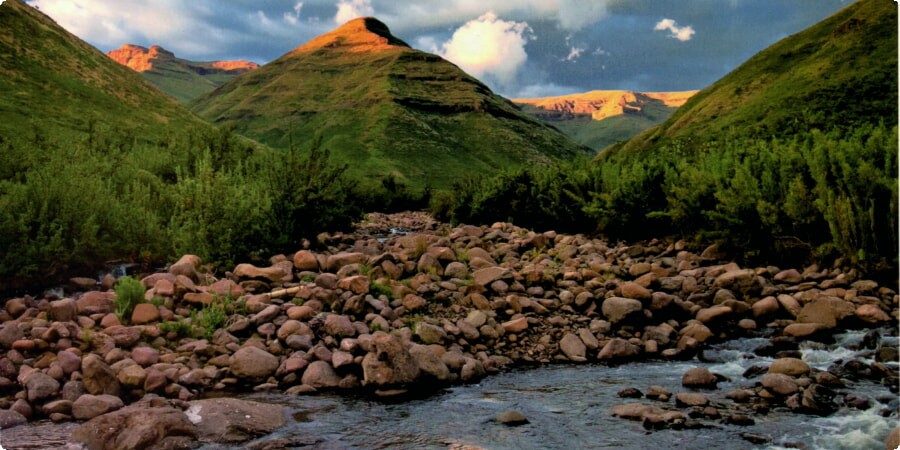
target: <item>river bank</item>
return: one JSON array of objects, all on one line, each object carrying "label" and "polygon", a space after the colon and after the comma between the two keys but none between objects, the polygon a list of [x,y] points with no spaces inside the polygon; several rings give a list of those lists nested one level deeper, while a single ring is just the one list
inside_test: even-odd
[{"label": "river bank", "polygon": [[[724,260],[714,247],[692,250],[684,243],[651,242],[627,246],[584,237],[532,232],[505,223],[486,227],[440,225],[423,215],[373,215],[352,234],[322,234],[316,243],[291,255],[276,255],[265,268],[243,263],[222,274],[189,254],[163,272],[142,277],[146,300],[125,317],[116,316],[115,279],[77,280],[63,298],[9,298],[0,314],[2,418],[2,428],[32,420],[87,420],[72,436],[94,449],[161,442],[188,448],[229,434],[197,430],[218,408],[263,412],[253,404],[214,405],[205,397],[215,392],[270,391],[294,395],[336,390],[388,399],[480,380],[488,374],[526,365],[602,363],[612,365],[644,360],[688,362],[710,357],[704,350],[714,343],[741,337],[765,337],[753,354],[771,359],[739,376],[751,384],[734,390],[724,404],[711,405],[706,391],[734,376],[677,367],[684,392],[634,385],[642,398],[666,396],[658,405],[626,400],[609,412],[640,421],[649,429],[689,428],[705,421],[746,424],[773,409],[823,416],[864,401],[853,396],[852,383],[863,378],[897,393],[897,341],[874,332],[860,345],[868,356],[817,369],[801,359],[800,344],[807,341],[829,342],[840,329],[869,329],[897,323],[898,293],[842,268],[745,268]],[[281,421],[273,418],[266,423],[241,423],[226,442],[238,442],[271,432]],[[124,443],[96,427],[123,429],[137,417],[146,418],[146,434]]]}]

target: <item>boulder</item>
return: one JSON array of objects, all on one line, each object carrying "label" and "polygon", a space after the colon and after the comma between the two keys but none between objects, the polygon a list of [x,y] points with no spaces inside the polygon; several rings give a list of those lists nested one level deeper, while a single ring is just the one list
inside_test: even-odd
[{"label": "boulder", "polygon": [[170,266],[167,273],[177,276],[184,276],[195,281],[197,278],[197,269],[202,261],[200,257],[195,255],[184,255],[175,263]]},{"label": "boulder", "polygon": [[818,323],[830,328],[834,328],[844,319],[855,314],[855,309],[851,303],[845,301],[835,297],[821,295],[804,305],[797,317],[798,323]]},{"label": "boulder", "polygon": [[78,314],[89,315],[102,313],[107,314],[115,311],[114,302],[115,294],[112,292],[88,291],[80,296],[76,301]]},{"label": "boulder", "polygon": [[805,389],[802,395],[801,404],[804,412],[822,416],[826,416],[831,414],[838,410],[838,406],[835,402],[836,393],[832,390],[820,384],[812,384]]},{"label": "boulder", "polygon": [[317,389],[330,388],[336,388],[340,385],[341,377],[337,375],[331,365],[325,361],[313,361],[304,371],[301,382],[305,385],[311,386]]},{"label": "boulder", "polygon": [[751,294],[759,291],[761,287],[759,280],[754,270],[750,269],[739,269],[735,270],[730,270],[718,276],[713,285],[718,288],[728,289],[736,293],[747,294]]},{"label": "boulder", "polygon": [[465,279],[468,275],[468,267],[463,263],[455,261],[448,263],[444,271],[444,276],[448,278],[455,279]]},{"label": "boulder", "polygon": [[597,356],[598,359],[605,360],[610,360],[629,359],[638,356],[640,353],[640,348],[637,346],[630,343],[626,340],[619,338],[615,338],[606,343]]},{"label": "boulder", "polygon": [[133,406],[98,416],[81,425],[71,434],[70,441],[81,444],[87,449],[120,450],[133,450],[153,448],[158,449],[186,449],[193,448],[197,438],[197,429],[188,419],[183,411],[170,407],[154,407]]},{"label": "boulder", "polygon": [[25,385],[28,401],[33,404],[36,402],[55,396],[59,392],[60,386],[59,382],[50,376],[40,372],[34,372],[26,377]]},{"label": "boulder", "polygon": [[493,266],[480,269],[473,272],[473,277],[475,284],[482,286],[488,286],[495,281],[505,278],[507,278],[511,276],[509,269],[497,266]]},{"label": "boulder", "polygon": [[810,371],[810,366],[800,359],[787,357],[789,358],[781,358],[776,360],[769,366],[768,373],[779,374],[783,374],[794,377],[807,375]]},{"label": "boulder", "polygon": [[422,373],[435,380],[443,382],[451,380],[451,374],[449,369],[445,363],[431,350],[426,346],[418,345],[414,345],[408,350],[411,356]]},{"label": "boulder", "polygon": [[519,426],[524,425],[530,423],[526,417],[520,412],[511,410],[506,411],[502,412],[495,417],[494,421],[500,424],[508,426]]},{"label": "boulder", "polygon": [[236,266],[233,272],[235,276],[239,278],[252,279],[256,278],[270,280],[268,281],[277,282],[291,275],[290,268],[280,264],[264,268],[257,267],[251,264],[244,263]]},{"label": "boulder", "polygon": [[318,260],[316,256],[313,252],[306,250],[302,250],[295,253],[293,257],[293,264],[295,269],[299,271],[312,271],[314,272],[319,270]]},{"label": "boulder", "polygon": [[373,351],[367,353],[362,362],[364,379],[364,385],[380,388],[407,384],[413,382],[418,378],[420,370],[414,359],[399,339],[394,336],[381,332],[376,332],[372,338]]},{"label": "boulder", "polygon": [[877,324],[890,321],[891,317],[877,305],[865,304],[856,308],[855,313],[856,317],[865,322],[872,324]]},{"label": "boulder", "polygon": [[26,424],[27,422],[27,418],[18,412],[11,410],[0,410],[0,430],[2,430]]},{"label": "boulder", "polygon": [[204,442],[227,443],[240,443],[261,436],[269,434],[287,423],[286,416],[287,409],[283,406],[233,398],[215,398],[191,401],[185,414],[196,427],[198,438]]},{"label": "boulder", "polygon": [[423,344],[441,344],[446,339],[447,335],[443,328],[424,322],[418,322],[415,326],[414,333]]},{"label": "boulder", "polygon": [[141,303],[136,305],[132,313],[131,322],[136,325],[140,325],[158,321],[160,318],[160,313],[157,307],[151,304]]},{"label": "boulder", "polygon": [[257,381],[261,381],[275,373],[279,366],[279,361],[277,357],[264,350],[252,346],[248,346],[240,349],[233,354],[231,360],[229,368],[232,374],[237,377]]},{"label": "boulder", "polygon": [[773,296],[769,296],[752,304],[751,309],[754,317],[758,318],[771,316],[777,313],[779,309],[779,304],[777,299]]},{"label": "boulder", "polygon": [[370,289],[371,281],[367,276],[357,275],[341,279],[338,283],[338,288],[346,291],[350,291],[358,295],[367,294]]},{"label": "boulder", "polygon": [[646,288],[635,282],[623,282],[619,287],[620,296],[627,298],[641,300],[650,300],[653,294]]},{"label": "boulder", "polygon": [[117,379],[122,385],[131,388],[142,388],[147,377],[145,369],[139,365],[134,364],[123,368],[117,373]]},{"label": "boulder", "polygon": [[777,296],[777,300],[781,307],[785,309],[793,317],[797,317],[799,314],[802,308],[800,304],[797,299],[790,295],[785,294],[781,294]]},{"label": "boulder", "polygon": [[348,337],[352,337],[356,335],[356,330],[349,318],[346,316],[338,314],[328,314],[325,319],[323,330],[329,335],[339,338]]},{"label": "boulder", "polygon": [[13,343],[24,338],[25,335],[19,326],[18,322],[14,321],[8,321],[0,325],[0,346],[7,349],[11,348]]},{"label": "boulder", "polygon": [[159,351],[151,347],[137,347],[132,350],[131,358],[140,366],[147,367],[157,363],[159,360]]},{"label": "boulder", "polygon": [[570,361],[577,362],[583,362],[587,361],[586,356],[586,346],[580,338],[574,334],[570,333],[566,333],[560,341],[560,349]]},{"label": "boulder", "polygon": [[792,377],[781,373],[767,373],[762,378],[761,383],[764,388],[773,393],[784,397],[792,395],[799,391],[799,387]]},{"label": "boulder", "polygon": [[119,396],[121,390],[120,385],[113,370],[96,354],[90,354],[82,359],[82,368],[83,382],[86,392],[95,395],[110,394],[108,395]]},{"label": "boulder", "polygon": [[526,330],[528,327],[528,322],[526,317],[520,317],[503,323],[501,325],[505,332],[510,333],[519,333]]},{"label": "boulder", "polygon": [[885,446],[885,450],[897,450],[900,446],[900,426],[896,426],[890,433],[886,439]]},{"label": "boulder", "polygon": [[706,368],[693,368],[685,372],[682,377],[682,385],[691,388],[715,388],[718,381],[717,377]]},{"label": "boulder", "polygon": [[675,397],[676,402],[676,406],[683,407],[703,407],[709,405],[709,399],[705,395],[697,393],[687,393],[683,392],[681,393],[677,393]]},{"label": "boulder", "polygon": [[634,299],[619,297],[610,297],[603,301],[601,309],[608,321],[614,324],[623,320],[627,317],[642,310],[642,303],[639,301]]},{"label": "boulder", "polygon": [[75,419],[80,420],[88,420],[107,413],[118,410],[124,407],[123,401],[118,397],[106,394],[97,396],[89,394],[86,394],[79,397],[72,405],[72,414]]},{"label": "boulder", "polygon": [[695,318],[705,324],[720,321],[729,317],[733,311],[731,307],[718,305],[720,306],[714,306],[707,308],[703,308],[697,311]]},{"label": "boulder", "polygon": [[795,323],[787,326],[783,329],[783,333],[785,336],[798,337],[806,337],[811,336],[827,329],[827,326],[819,323]]},{"label": "boulder", "polygon": [[75,300],[67,298],[61,300],[50,302],[50,308],[49,313],[50,319],[54,321],[65,322],[74,320],[79,312]]},{"label": "boulder", "polygon": [[341,252],[333,255],[329,255],[326,260],[325,269],[329,272],[335,273],[343,267],[350,264],[359,264],[367,262],[368,258],[365,254],[357,252]]}]

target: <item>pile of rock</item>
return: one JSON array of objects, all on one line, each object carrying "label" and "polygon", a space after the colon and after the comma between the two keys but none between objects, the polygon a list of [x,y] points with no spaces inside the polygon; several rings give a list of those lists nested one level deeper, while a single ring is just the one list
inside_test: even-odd
[{"label": "pile of rock", "polygon": [[[785,342],[819,336],[844,327],[875,326],[897,320],[898,295],[891,289],[860,278],[854,270],[807,268],[802,271],[772,267],[746,268],[713,259],[714,247],[697,255],[682,242],[617,245],[579,235],[531,232],[503,222],[489,227],[433,225],[425,221],[422,232],[379,239],[365,233],[319,235],[318,252],[306,249],[272,258],[266,267],[242,263],[220,278],[212,275],[196,256],[187,255],[164,271],[143,277],[147,301],[136,306],[129,318],[114,315],[115,293],[108,278],[101,286],[80,279],[79,287],[92,289],[60,299],[21,297],[7,300],[0,314],[0,391],[6,395],[0,399],[0,426],[32,418],[87,419],[109,413],[151,394],[187,402],[204,391],[240,387],[308,393],[323,389],[363,389],[386,396],[453,383],[475,381],[510,364],[614,362],[643,358],[689,359],[711,341],[732,338],[763,327],[777,328]],[[791,392],[789,381],[769,376],[757,396],[785,396],[785,402],[813,403],[817,393]],[[216,307],[228,315],[220,329],[203,329],[203,316]],[[897,373],[879,368],[877,373],[891,383]],[[896,348],[885,347],[883,356],[896,358]]]}]

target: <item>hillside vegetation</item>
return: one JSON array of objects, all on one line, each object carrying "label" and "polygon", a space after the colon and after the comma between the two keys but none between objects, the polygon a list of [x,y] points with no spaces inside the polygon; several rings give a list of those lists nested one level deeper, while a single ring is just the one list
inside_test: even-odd
[{"label": "hillside vegetation", "polygon": [[193,104],[192,110],[214,123],[233,127],[236,132],[277,148],[306,145],[318,137],[339,162],[348,164],[348,174],[369,188],[378,188],[385,179],[420,189],[424,187],[447,188],[462,176],[494,173],[505,168],[533,164],[545,164],[587,153],[588,149],[575,144],[554,128],[522,113],[505,99],[492,93],[488,87],[438,56],[414,50],[392,35],[384,24],[371,18],[353,20],[332,32],[315,39],[265,66],[234,79]]},{"label": "hillside vegetation", "polygon": [[548,227],[567,231],[600,232],[619,238],[647,238],[669,235],[702,240],[714,239],[749,258],[774,261],[796,258],[843,258],[843,262],[871,270],[896,265],[898,243],[897,114],[897,7],[890,2],[862,0],[809,29],[773,45],[689,101],[665,123],[601,155],[591,164],[564,164],[556,167],[515,170],[501,176],[459,184],[455,198],[434,204],[434,210],[463,222],[509,220],[523,226]]}]

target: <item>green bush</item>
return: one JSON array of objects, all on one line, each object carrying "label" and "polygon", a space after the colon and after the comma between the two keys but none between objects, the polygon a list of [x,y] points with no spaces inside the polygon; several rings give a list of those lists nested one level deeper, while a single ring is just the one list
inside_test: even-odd
[{"label": "green bush", "polygon": [[116,310],[116,314],[121,320],[125,320],[129,319],[132,312],[136,305],[143,302],[146,289],[139,281],[131,277],[127,276],[119,279],[115,287],[116,297],[114,304]]}]

